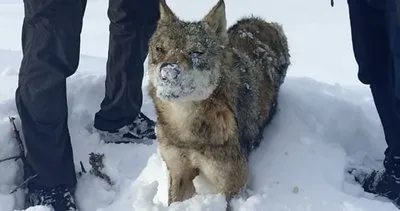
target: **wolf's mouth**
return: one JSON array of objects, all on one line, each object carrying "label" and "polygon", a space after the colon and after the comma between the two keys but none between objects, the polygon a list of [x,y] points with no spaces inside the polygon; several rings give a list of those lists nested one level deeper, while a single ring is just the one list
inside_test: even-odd
[{"label": "wolf's mouth", "polygon": [[189,96],[194,92],[195,88],[193,85],[193,79],[189,80],[184,74],[174,80],[164,80],[160,74],[160,76],[158,80],[157,89],[157,95],[161,98],[168,101],[175,101],[180,99],[184,100],[183,99]]},{"label": "wolf's mouth", "polygon": [[167,72],[168,75],[164,74],[160,71],[156,81],[157,91],[157,96],[161,99],[167,101],[171,101],[175,102],[180,101],[199,101],[207,99],[212,93],[216,87],[218,83],[218,79],[219,75],[217,71],[208,71],[188,70],[184,70],[186,71],[181,71],[178,75],[174,75],[172,70]]}]

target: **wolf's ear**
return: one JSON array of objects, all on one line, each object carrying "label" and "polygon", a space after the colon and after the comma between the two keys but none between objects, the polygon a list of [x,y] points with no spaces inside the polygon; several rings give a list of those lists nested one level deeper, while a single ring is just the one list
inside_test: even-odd
[{"label": "wolf's ear", "polygon": [[226,20],[225,5],[224,0],[220,0],[203,19],[203,22],[208,26],[215,32],[219,35],[222,35],[226,33]]},{"label": "wolf's ear", "polygon": [[172,22],[178,20],[178,18],[176,16],[169,7],[166,3],[166,0],[160,0],[160,21]]}]

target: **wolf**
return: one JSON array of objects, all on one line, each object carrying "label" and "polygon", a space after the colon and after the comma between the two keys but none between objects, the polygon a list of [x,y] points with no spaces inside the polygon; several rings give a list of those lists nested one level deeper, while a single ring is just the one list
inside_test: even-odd
[{"label": "wolf", "polygon": [[232,198],[245,187],[248,179],[248,155],[261,143],[263,130],[276,114],[279,90],[284,81],[290,61],[287,39],[281,26],[277,23],[269,23],[258,17],[243,17],[228,29],[225,10],[225,2],[221,0],[199,21],[184,21],[174,14],[165,1],[160,0],[160,18],[156,29],[149,42],[148,67],[148,93],[154,103],[157,120],[156,128],[158,147],[160,153],[167,166],[169,176],[168,205],[191,198],[195,193],[193,179],[200,174],[213,185],[213,192],[224,194],[227,198]]}]

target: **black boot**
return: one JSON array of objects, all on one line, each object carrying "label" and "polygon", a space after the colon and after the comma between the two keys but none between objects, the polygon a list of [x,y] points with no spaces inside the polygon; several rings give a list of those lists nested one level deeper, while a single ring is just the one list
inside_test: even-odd
[{"label": "black boot", "polygon": [[391,201],[400,209],[400,163],[396,164],[391,163],[387,158],[384,163],[385,168],[378,170],[372,170],[371,172],[367,172],[357,169],[353,169],[349,170],[349,173],[352,174],[357,182],[362,185],[364,191],[389,199]]},{"label": "black boot", "polygon": [[34,185],[30,185],[28,193],[28,199],[29,206],[35,206],[39,205],[51,207],[55,211],[75,211],[77,210],[73,194],[73,190],[63,186],[58,186],[54,188],[47,188],[42,186]]},{"label": "black boot", "polygon": [[142,113],[138,113],[140,114],[129,124],[121,128],[114,131],[106,131],[98,130],[100,135],[100,139],[107,143],[140,143],[151,144],[152,140],[156,140],[155,127],[155,122]]}]

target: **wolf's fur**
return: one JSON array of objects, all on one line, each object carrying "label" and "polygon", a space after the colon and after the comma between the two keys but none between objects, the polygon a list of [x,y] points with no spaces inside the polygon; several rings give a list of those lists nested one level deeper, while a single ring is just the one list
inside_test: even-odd
[{"label": "wolf's fur", "polygon": [[228,29],[226,28],[225,7],[224,1],[220,0],[202,20],[197,22],[188,22],[180,20],[170,9],[165,2],[161,0],[161,16],[157,28],[150,41],[149,58],[149,93],[155,104],[157,119],[157,137],[161,154],[167,165],[170,174],[169,203],[186,200],[196,192],[192,180],[199,174],[204,175],[214,186],[216,192],[225,194],[230,197],[237,193],[245,186],[247,179],[247,154],[261,141],[263,130],[275,113],[279,88],[283,82],[290,62],[287,41],[282,29],[278,24],[266,22],[259,18],[251,17],[242,19]]}]

